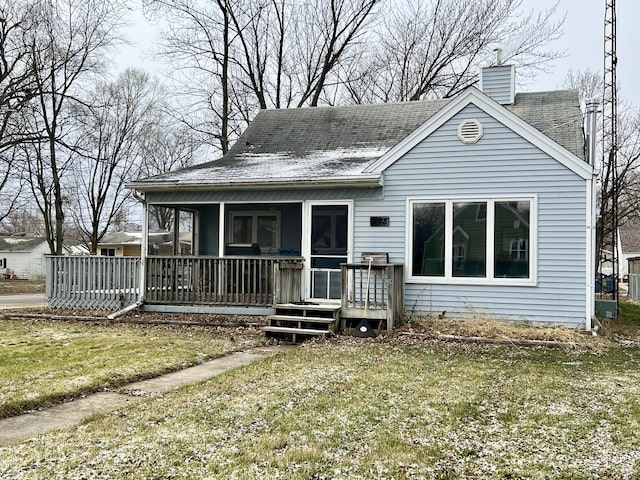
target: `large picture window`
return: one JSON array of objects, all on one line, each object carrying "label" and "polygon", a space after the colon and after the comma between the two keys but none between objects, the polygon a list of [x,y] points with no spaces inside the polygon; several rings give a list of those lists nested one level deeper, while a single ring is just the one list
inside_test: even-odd
[{"label": "large picture window", "polygon": [[508,281],[532,281],[532,245],[531,214],[534,202],[534,198],[506,199],[414,200],[409,201],[411,236],[409,250],[411,267],[410,278],[417,281],[433,278],[439,281],[462,282]]}]

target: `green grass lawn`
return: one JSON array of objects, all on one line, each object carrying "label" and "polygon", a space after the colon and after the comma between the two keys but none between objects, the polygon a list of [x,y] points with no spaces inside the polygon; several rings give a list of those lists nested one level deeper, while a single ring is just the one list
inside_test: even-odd
[{"label": "green grass lawn", "polygon": [[[0,479],[166,479],[508,479],[640,479],[640,349],[637,341],[623,343],[605,342],[607,348],[555,349],[439,342],[422,335],[398,334],[374,339],[342,337],[328,341],[311,342],[289,352],[255,362],[202,383],[153,397],[114,412],[91,418],[75,429],[48,433],[0,450]],[[75,392],[116,386],[138,377],[192,363],[255,342],[257,337],[242,338],[203,329],[73,323],[0,321],[0,394],[22,399],[22,409],[31,401],[42,402],[57,387]],[[623,301],[620,318],[606,327],[612,337],[638,338],[640,306]]]},{"label": "green grass lawn", "polygon": [[195,364],[240,349],[246,348],[261,341],[257,334],[247,335],[229,330],[198,327],[168,327],[80,322],[0,320],[0,417],[4,417],[78,396],[82,394],[120,386],[142,378],[147,378]]},{"label": "green grass lawn", "polygon": [[310,343],[295,350],[226,373],[207,382],[178,390],[94,419],[71,431],[53,432],[11,447],[0,448],[0,478],[217,479],[363,479],[438,478],[508,479],[523,478],[602,479],[640,478],[640,352],[637,348],[615,349],[600,355],[543,349],[449,344],[427,341],[408,343],[395,338],[358,340],[343,338],[335,342]]}]

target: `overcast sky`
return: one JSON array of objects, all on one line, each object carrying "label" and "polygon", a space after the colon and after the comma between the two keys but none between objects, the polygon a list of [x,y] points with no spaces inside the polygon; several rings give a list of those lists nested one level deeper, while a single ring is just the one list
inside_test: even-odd
[{"label": "overcast sky", "polygon": [[[538,76],[527,89],[534,90],[545,90],[561,87],[569,69],[580,70],[589,69],[602,72],[604,64],[604,26],[605,0],[559,0],[558,11],[567,14],[564,26],[564,35],[560,40],[551,44],[554,48],[566,51],[567,56],[555,62],[553,73]],[[617,53],[618,59],[617,74],[618,82],[621,88],[620,97],[630,101],[636,106],[640,106],[640,29],[638,25],[640,18],[640,2],[636,0],[617,0]],[[556,0],[524,0],[524,5],[537,8],[547,8],[554,5]]]},{"label": "overcast sky", "polygon": [[[567,56],[554,62],[551,73],[538,75],[523,87],[527,91],[553,90],[562,87],[570,67],[575,71],[589,69],[602,72],[603,68],[605,0],[559,0],[558,11],[559,16],[567,14],[564,26],[564,34],[561,39],[551,44],[554,49],[564,51]],[[640,0],[617,0],[617,25],[618,79],[621,89],[619,98],[631,101],[636,107],[640,106],[640,31],[637,24],[640,20]],[[146,26],[146,22],[139,12],[133,12],[130,17],[133,26],[128,31],[134,46],[127,49],[118,58],[119,67],[137,66],[153,72],[158,70],[155,62],[145,57],[142,52],[150,50],[153,44],[153,29]],[[533,8],[540,10],[553,6],[557,0],[523,0],[523,6],[527,9]]]}]

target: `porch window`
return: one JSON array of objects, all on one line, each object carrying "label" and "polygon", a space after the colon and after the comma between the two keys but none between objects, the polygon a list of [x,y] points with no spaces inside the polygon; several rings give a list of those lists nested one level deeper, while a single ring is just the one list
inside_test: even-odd
[{"label": "porch window", "polygon": [[280,219],[279,212],[242,212],[231,212],[230,217],[230,234],[229,243],[234,246],[258,246],[260,254],[277,254],[280,243],[279,231]]},{"label": "porch window", "polygon": [[533,281],[532,244],[531,214],[534,202],[533,198],[513,199],[409,200],[411,238],[409,252],[411,263],[410,280],[428,282],[430,278],[438,278],[447,283],[474,283],[490,281],[512,283],[519,280]]},{"label": "porch window", "polygon": [[148,255],[153,256],[192,255],[196,254],[194,234],[195,230],[196,216],[194,210],[156,205],[150,205],[148,212],[149,229],[148,236]]}]

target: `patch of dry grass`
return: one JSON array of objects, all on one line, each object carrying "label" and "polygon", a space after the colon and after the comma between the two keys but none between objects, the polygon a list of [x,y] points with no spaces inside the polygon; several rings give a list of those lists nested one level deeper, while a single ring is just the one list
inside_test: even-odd
[{"label": "patch of dry grass", "polygon": [[522,341],[556,342],[567,349],[585,351],[604,352],[615,345],[608,339],[591,335],[582,331],[559,326],[542,326],[524,322],[516,322],[500,320],[481,315],[475,315],[464,319],[440,318],[434,316],[412,317],[402,330],[410,334],[414,333],[439,338],[445,335],[469,338],[480,338],[515,344]]},{"label": "patch of dry grass", "polygon": [[27,293],[45,293],[45,280],[14,280],[0,279],[0,295],[9,295]]}]

